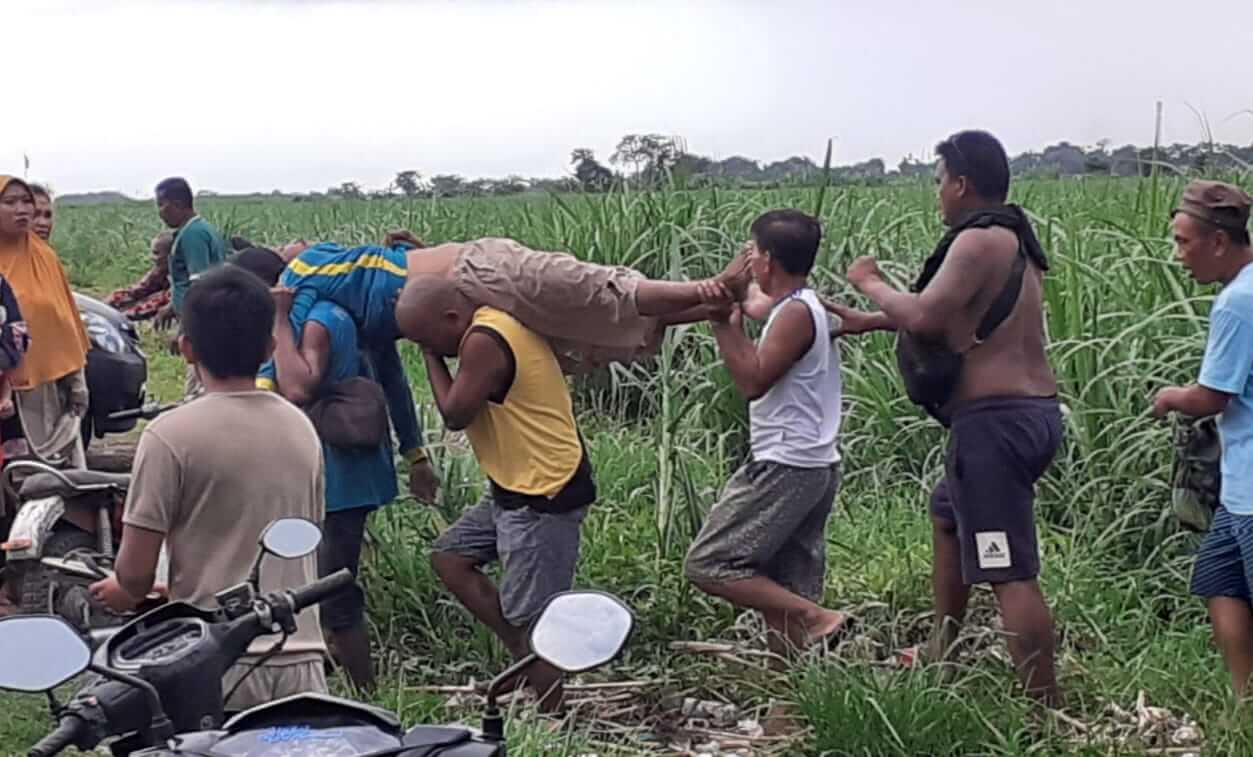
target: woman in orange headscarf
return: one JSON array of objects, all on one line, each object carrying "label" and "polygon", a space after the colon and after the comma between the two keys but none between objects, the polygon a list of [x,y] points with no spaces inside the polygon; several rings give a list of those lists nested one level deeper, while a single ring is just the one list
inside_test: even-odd
[{"label": "woman in orange headscarf", "polygon": [[80,433],[81,418],[87,411],[88,399],[84,370],[90,344],[65,273],[53,249],[30,230],[35,201],[30,188],[24,181],[0,174],[0,274],[9,282],[22,310],[30,338],[30,346],[20,366],[11,374],[18,412],[13,418],[0,421],[0,436],[8,459],[34,454],[45,459],[65,458],[75,467],[83,467],[86,461]]}]

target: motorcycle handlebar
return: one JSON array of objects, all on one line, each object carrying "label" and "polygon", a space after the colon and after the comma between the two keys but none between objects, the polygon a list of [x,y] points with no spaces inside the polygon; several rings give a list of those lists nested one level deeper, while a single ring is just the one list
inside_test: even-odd
[{"label": "motorcycle handlebar", "polygon": [[303,587],[290,592],[293,612],[298,613],[308,607],[316,604],[350,585],[354,580],[351,572],[345,568],[341,568],[340,570]]},{"label": "motorcycle handlebar", "polygon": [[86,721],[75,715],[67,715],[61,718],[58,728],[47,735],[28,752],[28,757],[51,757],[58,754],[68,747],[73,745],[81,735],[86,725]]},{"label": "motorcycle handlebar", "polygon": [[119,411],[108,414],[109,420],[126,420],[134,418],[141,418],[147,420],[152,420],[163,413],[178,407],[179,403],[171,403],[162,405],[147,405],[142,407]]},{"label": "motorcycle handlebar", "polygon": [[[278,617],[286,617],[290,623],[296,614],[321,601],[352,584],[355,578],[348,569],[341,569],[334,573],[297,589],[271,595],[266,599]],[[61,717],[58,727],[45,737],[28,752],[29,757],[53,757],[68,747],[76,744],[85,734],[89,724],[82,716],[67,712]],[[255,611],[229,624],[227,634],[221,641],[222,651],[234,662],[258,634],[258,615]],[[120,685],[130,691],[143,693],[131,682],[123,681]],[[148,708],[152,712],[159,712],[160,701]],[[154,689],[150,696],[157,696]],[[118,725],[110,722],[110,727]]]}]

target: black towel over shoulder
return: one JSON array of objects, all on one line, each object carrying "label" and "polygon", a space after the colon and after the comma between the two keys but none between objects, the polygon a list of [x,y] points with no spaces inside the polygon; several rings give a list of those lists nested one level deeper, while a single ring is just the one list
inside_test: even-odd
[{"label": "black towel over shoulder", "polygon": [[930,256],[924,261],[921,273],[911,288],[914,293],[921,292],[938,272],[954,241],[961,232],[973,228],[1005,227],[1015,232],[1026,255],[1041,270],[1049,270],[1048,260],[1023,209],[1014,203],[1001,206],[973,211],[967,214],[948,230]]}]

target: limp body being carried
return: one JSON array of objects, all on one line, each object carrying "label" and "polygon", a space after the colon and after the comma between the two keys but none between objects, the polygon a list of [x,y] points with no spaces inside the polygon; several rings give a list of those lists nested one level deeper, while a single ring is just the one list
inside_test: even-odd
[{"label": "limp body being carried", "polygon": [[[470,302],[510,313],[522,323],[548,339],[566,367],[632,360],[655,351],[666,326],[704,319],[706,312],[699,282],[652,281],[631,268],[587,263],[568,253],[532,250],[508,238],[488,238],[423,247],[407,231],[389,234],[383,247],[367,246],[346,249],[332,243],[290,246],[281,252],[290,261],[279,285],[297,291],[292,312],[311,306],[316,299],[330,299],[353,314],[369,342],[393,341],[398,337],[394,308],[405,282],[426,275],[450,280]],[[728,295],[739,300],[746,298],[749,280],[746,258],[738,257],[716,279]]]}]

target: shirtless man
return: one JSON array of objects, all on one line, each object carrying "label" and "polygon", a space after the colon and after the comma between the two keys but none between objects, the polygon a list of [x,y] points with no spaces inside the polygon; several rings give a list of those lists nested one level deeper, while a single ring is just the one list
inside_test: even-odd
[{"label": "shirtless man", "polygon": [[[1035,483],[1049,467],[1062,439],[1062,421],[1055,377],[1046,357],[1042,306],[1044,273],[1048,263],[1021,208],[1005,204],[1011,178],[1003,146],[987,132],[964,131],[938,144],[937,185],[942,216],[950,229],[911,292],[899,292],[885,282],[873,257],[860,257],[851,264],[847,279],[879,308],[879,313],[865,313],[837,306],[846,334],[886,329],[901,332],[902,340],[927,340],[964,357],[949,393],[928,409],[951,430],[944,477],[930,498],[933,523],[933,584],[937,624],[927,652],[933,660],[950,649],[966,609],[972,583],[991,583],[1000,607],[1012,657],[1028,693],[1051,706],[1060,698],[1055,678],[1053,621],[1038,583],[1039,553],[1033,515]],[[922,358],[906,355],[905,366]]]},{"label": "shirtless man", "polygon": [[[475,305],[491,307],[511,314],[526,326],[549,339],[565,366],[633,359],[656,350],[666,325],[703,320],[707,312],[699,283],[650,280],[630,268],[586,263],[567,253],[531,250],[510,239],[489,238],[424,247],[406,232],[392,232],[382,247],[366,246],[347,249],[329,242],[311,246],[297,242],[278,251],[289,263],[279,285],[296,291],[293,315],[320,299],[328,299],[345,308],[361,325],[368,341],[380,343],[397,339],[394,306],[405,283],[423,275],[448,279]],[[747,256],[739,256],[715,279],[723,286],[716,290],[744,300],[750,279]]]}]

